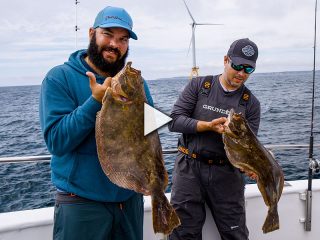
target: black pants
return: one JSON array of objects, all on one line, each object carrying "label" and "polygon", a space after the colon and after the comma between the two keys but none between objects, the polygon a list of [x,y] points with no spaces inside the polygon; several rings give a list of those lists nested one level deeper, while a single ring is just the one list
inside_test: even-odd
[{"label": "black pants", "polygon": [[181,221],[181,226],[175,229],[170,236],[170,240],[202,240],[202,228],[204,224],[206,215],[205,208],[205,202],[210,209],[220,234],[222,240],[247,240],[249,232],[246,226],[245,213],[244,184],[245,186],[244,178],[240,171],[230,165],[221,166],[211,165],[190,158],[179,152],[173,173],[173,181],[171,197],[171,203],[175,209]]}]

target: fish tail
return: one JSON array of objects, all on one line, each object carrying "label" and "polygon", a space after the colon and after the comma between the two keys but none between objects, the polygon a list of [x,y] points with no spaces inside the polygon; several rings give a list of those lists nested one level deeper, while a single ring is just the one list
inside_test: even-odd
[{"label": "fish tail", "polygon": [[279,229],[279,218],[277,209],[277,205],[276,205],[269,207],[268,213],[266,219],[262,228],[264,234],[265,233],[271,232],[278,229]]},{"label": "fish tail", "polygon": [[153,224],[154,232],[157,233],[162,233],[167,235],[171,233],[174,228],[180,225],[180,220],[174,209],[164,194],[163,194],[156,196],[152,196],[152,208]]}]

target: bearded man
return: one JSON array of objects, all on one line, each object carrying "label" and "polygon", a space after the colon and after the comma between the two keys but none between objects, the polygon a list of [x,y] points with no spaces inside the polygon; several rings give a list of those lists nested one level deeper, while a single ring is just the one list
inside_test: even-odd
[{"label": "bearded man", "polygon": [[[97,240],[114,239],[130,239],[138,240],[143,239],[143,196],[133,191],[121,188],[111,182],[101,169],[97,154],[95,136],[95,128],[96,114],[101,108],[102,99],[106,90],[111,85],[111,78],[115,75],[124,67],[129,47],[129,38],[137,40],[137,36],[132,30],[133,23],[129,14],[122,8],[108,6],[99,12],[93,26],[89,30],[90,43],[88,49],[74,52],[64,64],[55,67],[49,71],[42,82],[39,108],[40,122],[44,139],[48,149],[52,156],[51,162],[52,182],[57,189],[55,201],[53,239],[66,240],[93,239]],[[147,85],[144,81],[144,86],[148,103],[154,105]]]}]

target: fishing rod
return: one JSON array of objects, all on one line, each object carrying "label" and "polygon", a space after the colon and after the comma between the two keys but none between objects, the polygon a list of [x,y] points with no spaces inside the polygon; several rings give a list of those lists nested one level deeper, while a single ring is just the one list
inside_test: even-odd
[{"label": "fishing rod", "polygon": [[318,160],[314,158],[313,152],[314,142],[313,130],[314,122],[314,115],[315,85],[315,75],[316,53],[316,41],[317,19],[317,0],[315,2],[315,14],[314,35],[314,40],[313,73],[312,95],[312,101],[311,122],[310,140],[309,145],[309,160],[308,181],[308,188],[306,196],[306,213],[305,230],[307,231],[311,231],[311,222],[312,202],[312,181],[314,172],[319,172],[320,168],[320,165]]},{"label": "fishing rod", "polygon": [[80,29],[78,26],[77,21],[78,20],[77,7],[80,2],[77,0],[75,0],[75,19],[76,17],[75,22],[75,47],[77,51],[77,47],[78,43],[77,42],[78,38],[77,34]]}]

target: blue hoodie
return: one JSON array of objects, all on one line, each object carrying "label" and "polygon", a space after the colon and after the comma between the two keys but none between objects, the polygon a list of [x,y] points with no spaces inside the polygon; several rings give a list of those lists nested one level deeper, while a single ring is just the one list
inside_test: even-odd
[{"label": "blue hoodie", "polygon": [[[100,110],[102,105],[92,97],[91,90],[89,86],[89,80],[85,73],[88,70],[81,60],[86,54],[86,50],[81,50],[74,53],[70,56],[69,61],[50,70],[43,81],[41,88],[39,112],[40,116],[40,122],[44,138],[48,149],[52,156],[51,162],[52,180],[53,184],[59,189],[91,200],[107,202],[121,202],[126,200],[132,196],[134,192],[117,186],[110,181],[104,173],[100,165],[97,154],[95,136],[95,125],[96,113]],[[144,82],[145,93],[149,104],[154,105],[146,82]],[[96,74],[97,83],[102,84],[105,78]]]}]

